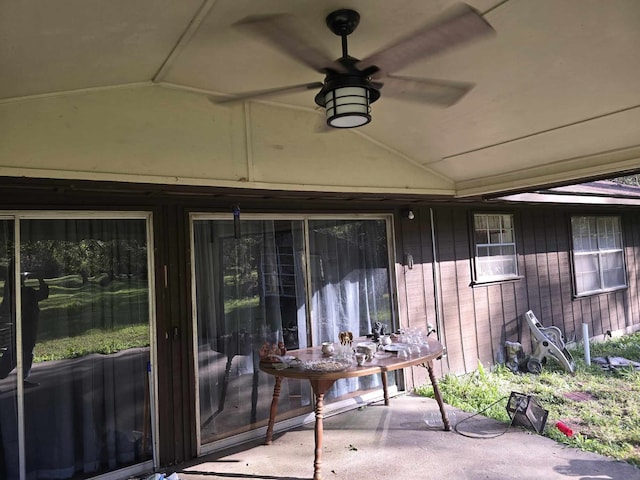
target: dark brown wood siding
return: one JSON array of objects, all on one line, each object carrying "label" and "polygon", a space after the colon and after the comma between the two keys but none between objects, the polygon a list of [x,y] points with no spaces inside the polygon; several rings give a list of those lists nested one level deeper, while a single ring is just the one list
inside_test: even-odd
[{"label": "dark brown wood siding", "polygon": [[[435,305],[436,301],[433,265],[433,255],[431,239],[431,223],[429,210],[414,211],[414,220],[407,219],[407,210],[403,210],[397,215],[395,236],[397,249],[396,277],[397,283],[399,316],[402,322],[401,327],[411,327],[426,328],[428,324],[436,325]],[[428,382],[428,377],[425,369],[413,368],[407,382],[410,387]],[[413,266],[408,265],[408,255],[412,258]],[[438,373],[442,374],[442,370],[438,364]]]},{"label": "dark brown wood siding", "polygon": [[[447,355],[442,361],[443,371],[464,372],[475,370],[479,362],[487,365],[495,362],[503,351],[505,340],[521,342],[526,354],[531,351],[531,334],[523,316],[527,310],[532,310],[544,326],[556,325],[563,331],[567,341],[582,340],[582,324],[587,322],[592,338],[640,329],[640,224],[637,220],[639,209],[613,207],[528,205],[437,205],[414,208],[415,220],[402,218],[397,227],[397,256],[402,259],[407,252],[414,256],[414,268],[408,271],[404,265],[398,266],[401,323],[409,325],[432,323],[440,328],[438,334],[446,347]],[[602,215],[621,215],[624,243],[628,288],[622,290],[575,298],[573,286],[570,215]],[[473,284],[472,270],[473,250],[470,223],[473,212],[493,212],[514,214],[519,279],[488,284]],[[430,222],[431,214],[434,218],[433,235]]]},{"label": "dark brown wood siding", "polygon": [[[178,187],[32,179],[3,179],[0,186],[0,203],[5,211],[37,209],[79,210],[142,210],[154,212],[156,279],[156,337],[158,360],[160,465],[170,465],[195,456],[197,445],[191,306],[188,219],[189,211],[231,212],[231,206],[240,204],[245,212],[314,213],[394,213],[397,298],[400,323],[406,327],[435,325],[448,354],[435,364],[438,373],[472,371],[480,361],[486,365],[494,362],[506,340],[519,341],[530,351],[530,334],[522,315],[531,308],[544,325],[557,325],[569,339],[580,338],[582,323],[586,321],[593,336],[640,329],[640,208],[609,206],[605,207],[535,206],[522,204],[424,203],[423,199],[291,192],[270,192]],[[624,238],[628,289],[579,298],[573,296],[570,219],[572,214],[621,214]],[[492,210],[514,214],[520,280],[481,285],[472,285],[472,250],[469,221],[472,213]],[[408,387],[427,382],[425,369],[415,367],[409,374]],[[407,203],[412,206],[414,220],[407,217]],[[405,254],[413,256],[413,267],[407,264]]]}]

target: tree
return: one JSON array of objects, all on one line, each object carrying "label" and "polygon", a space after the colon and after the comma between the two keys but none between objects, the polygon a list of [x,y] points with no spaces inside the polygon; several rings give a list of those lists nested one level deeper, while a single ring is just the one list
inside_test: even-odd
[{"label": "tree", "polygon": [[611,180],[613,181],[621,184],[635,186],[640,187],[640,174],[635,174],[637,175],[632,175],[614,178]]}]

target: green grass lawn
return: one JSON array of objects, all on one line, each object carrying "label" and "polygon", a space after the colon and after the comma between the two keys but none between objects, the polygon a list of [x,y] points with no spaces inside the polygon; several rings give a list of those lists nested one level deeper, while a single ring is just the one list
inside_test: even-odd
[{"label": "green grass lawn", "polygon": [[[93,353],[110,354],[130,348],[150,346],[148,282],[144,278],[117,278],[110,281],[104,276],[84,283],[79,275],[69,275],[53,279],[47,279],[50,296],[39,303],[40,312],[36,346],[34,350],[34,362],[39,362],[79,357]],[[25,285],[38,289],[38,281],[30,278]]]},{"label": "green grass lawn", "polygon": [[117,279],[107,283],[102,282],[98,279],[82,284],[80,276],[67,276],[48,281],[50,291],[48,298],[40,302],[40,317],[38,331],[38,342],[82,335],[87,332],[99,329],[107,331],[120,329],[127,326],[149,322],[148,298],[148,284],[146,280],[129,278]]},{"label": "green grass lawn", "polygon": [[92,353],[107,354],[115,353],[130,348],[149,346],[149,324],[139,324],[119,328],[115,328],[108,331],[100,330],[90,330],[76,336],[52,339],[37,343],[34,352],[34,362],[40,362],[81,357]]},{"label": "green grass lawn", "polygon": [[[567,373],[558,365],[551,362],[544,367],[540,375],[524,373],[515,374],[502,365],[490,372],[480,365],[475,372],[461,376],[447,375],[439,383],[445,403],[471,413],[480,412],[495,402],[493,406],[484,411],[484,415],[506,423],[510,421],[506,408],[507,399],[512,391],[535,395],[539,403],[549,414],[543,435],[570,446],[605,455],[640,466],[640,372],[629,368],[616,371],[606,371],[594,363],[589,367],[584,362],[582,346],[570,351],[576,361],[576,374]],[[618,356],[635,361],[640,361],[640,332],[604,342],[591,344],[591,357]],[[558,420],[562,421],[574,431],[573,437],[568,438],[554,426]],[[416,393],[433,397],[433,391],[430,385],[416,388]],[[574,400],[577,392],[581,400]]]}]

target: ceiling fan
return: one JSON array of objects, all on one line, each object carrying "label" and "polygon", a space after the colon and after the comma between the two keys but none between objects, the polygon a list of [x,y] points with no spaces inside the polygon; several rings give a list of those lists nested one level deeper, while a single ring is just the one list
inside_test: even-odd
[{"label": "ceiling fan", "polygon": [[472,88],[474,84],[408,77],[392,74],[411,63],[488,34],[493,33],[493,29],[475,9],[465,4],[460,4],[444,14],[435,21],[396,41],[361,60],[348,55],[347,38],[359,25],[360,15],[355,10],[343,9],[332,12],[326,18],[327,27],[342,39],[342,56],[334,61],[303,39],[297,20],[290,15],[251,16],[240,21],[234,26],[251,31],[284,53],[325,75],[324,82],[314,82],[245,93],[222,99],[211,99],[217,103],[265,97],[280,94],[320,88],[315,97],[315,103],[326,110],[326,121],[329,126],[337,128],[351,128],[365,125],[371,121],[370,104],[379,99],[383,88],[386,96],[413,101],[431,103],[443,106],[453,105]]}]

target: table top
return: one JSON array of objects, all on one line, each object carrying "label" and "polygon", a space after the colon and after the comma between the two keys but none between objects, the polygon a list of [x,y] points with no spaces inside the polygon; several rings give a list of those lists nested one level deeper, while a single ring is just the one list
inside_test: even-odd
[{"label": "table top", "polygon": [[[437,340],[428,338],[428,348],[423,347],[420,354],[413,353],[409,358],[398,358],[397,353],[392,353],[386,358],[375,357],[369,361],[365,361],[362,366],[352,365],[342,370],[336,371],[321,371],[306,369],[299,365],[281,369],[277,368],[271,363],[260,362],[260,369],[266,373],[276,376],[289,378],[333,380],[363,376],[405,368],[426,363],[440,357],[443,352],[443,347]],[[301,363],[312,361],[318,361],[335,359],[337,357],[323,354],[320,346],[290,351],[286,355],[297,358]],[[362,342],[371,343],[370,339],[363,338],[354,340],[353,347]]]}]

